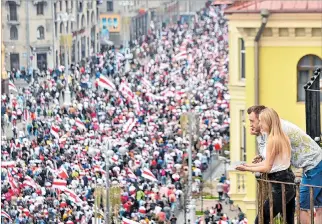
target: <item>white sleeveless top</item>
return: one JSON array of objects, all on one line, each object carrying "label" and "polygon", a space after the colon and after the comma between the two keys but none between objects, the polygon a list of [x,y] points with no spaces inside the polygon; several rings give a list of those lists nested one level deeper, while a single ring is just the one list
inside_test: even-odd
[{"label": "white sleeveless top", "polygon": [[[274,173],[285,170],[289,168],[291,164],[291,158],[290,156],[288,160],[286,160],[288,162],[285,162],[285,159],[284,160],[279,158],[280,159],[275,159],[272,167],[270,172],[268,173]],[[264,137],[265,141],[265,146],[263,146],[261,147],[262,151],[261,150],[261,155],[265,160],[266,158],[266,154],[267,140],[267,136],[265,135],[262,135],[257,137],[258,138],[263,138],[260,140],[258,139],[256,140],[262,141]]]}]

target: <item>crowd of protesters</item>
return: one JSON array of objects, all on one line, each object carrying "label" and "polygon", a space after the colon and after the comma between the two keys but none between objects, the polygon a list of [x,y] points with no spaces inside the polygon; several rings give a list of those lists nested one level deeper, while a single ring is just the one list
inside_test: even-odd
[{"label": "crowd of protesters", "polygon": [[[227,86],[228,78],[228,27],[223,13],[224,5],[218,6],[207,4],[205,8],[196,13],[191,23],[172,23],[163,25],[162,30],[156,30],[152,23],[149,33],[130,43],[130,51],[121,46],[118,50],[110,46],[84,64],[76,64],[71,67],[69,77],[64,72],[64,67],[43,74],[44,77],[30,79],[30,85],[18,88],[13,81],[21,75],[11,71],[9,87],[11,94],[2,95],[1,115],[3,136],[1,148],[2,165],[1,170],[2,194],[1,203],[3,223],[91,223],[98,212],[104,218],[104,206],[96,207],[95,199],[97,187],[106,185],[106,160],[109,164],[110,185],[120,188],[120,203],[116,209],[112,208],[113,220],[118,219],[126,223],[177,223],[174,214],[176,207],[182,203],[187,172],[189,140],[182,115],[187,112],[198,113],[197,131],[200,137],[195,141],[193,153],[193,175],[197,178],[209,165],[213,153],[229,141],[229,95]],[[109,143],[114,154],[107,158],[105,154]],[[194,179],[195,191],[198,191],[198,178]],[[72,101],[67,105],[69,97]]]}]

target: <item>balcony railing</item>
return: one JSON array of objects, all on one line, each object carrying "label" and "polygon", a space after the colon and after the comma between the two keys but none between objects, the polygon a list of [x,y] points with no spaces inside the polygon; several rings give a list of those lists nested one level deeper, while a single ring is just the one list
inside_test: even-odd
[{"label": "balcony railing", "polygon": [[269,200],[269,210],[270,224],[274,224],[273,205],[273,197],[272,184],[280,184],[282,192],[282,214],[281,212],[283,222],[281,223],[286,223],[286,195],[285,197],[286,192],[285,190],[287,185],[295,185],[296,189],[296,195],[295,218],[295,223],[300,224],[300,186],[304,186],[309,187],[310,197],[310,220],[311,224],[314,224],[314,197],[313,199],[314,192],[314,188],[322,188],[322,186],[309,185],[305,184],[301,184],[300,179],[296,178],[295,183],[287,182],[282,182],[278,181],[268,180],[260,174],[256,173],[257,182],[258,198],[257,204],[258,204],[258,224],[264,224],[264,213],[263,209],[265,200]]}]

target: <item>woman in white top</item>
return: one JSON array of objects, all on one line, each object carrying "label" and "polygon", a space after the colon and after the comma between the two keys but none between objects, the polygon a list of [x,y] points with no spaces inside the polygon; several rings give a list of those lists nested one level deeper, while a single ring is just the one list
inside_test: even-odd
[{"label": "woman in white top", "polygon": [[[276,111],[270,108],[266,108],[260,113],[259,117],[261,133],[267,135],[266,154],[266,158],[262,162],[255,164],[246,164],[236,167],[237,170],[244,171],[267,173],[268,175],[268,179],[277,181],[294,183],[295,176],[294,175],[290,168],[291,152],[291,147],[289,139],[282,129],[280,119]],[[278,213],[282,212],[282,197],[281,184],[276,184],[272,183],[273,197],[273,212],[274,218]],[[294,224],[294,216],[295,204],[292,202],[295,196],[295,189],[294,185],[285,185],[286,192],[286,203],[293,203],[293,205],[287,205],[288,207],[293,206],[292,212],[288,211],[286,223],[290,224]],[[264,204],[264,223],[269,224],[270,219],[269,206],[269,202],[267,199]],[[255,221],[255,224],[258,224],[258,216]]]}]

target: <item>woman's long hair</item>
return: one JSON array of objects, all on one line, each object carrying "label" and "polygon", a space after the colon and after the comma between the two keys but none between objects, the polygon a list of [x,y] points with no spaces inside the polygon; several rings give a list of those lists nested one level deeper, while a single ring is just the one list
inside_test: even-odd
[{"label": "woman's long hair", "polygon": [[279,155],[280,153],[283,158],[285,156],[290,157],[291,151],[290,141],[288,137],[284,132],[282,129],[280,118],[275,110],[271,108],[266,108],[261,112],[259,117],[260,117],[261,122],[265,123],[269,128],[268,136],[268,140],[273,146],[272,154],[275,156]]}]

